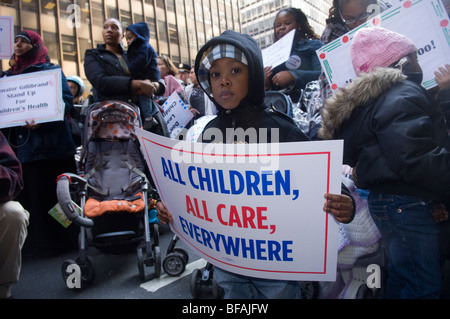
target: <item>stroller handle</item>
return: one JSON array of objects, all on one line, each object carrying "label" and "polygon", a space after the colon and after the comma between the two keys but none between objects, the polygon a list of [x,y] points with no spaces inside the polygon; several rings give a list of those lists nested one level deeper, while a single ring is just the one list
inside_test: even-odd
[{"label": "stroller handle", "polygon": [[75,224],[81,226],[91,228],[94,224],[93,220],[80,216],[73,205],[69,190],[70,178],[67,174],[61,174],[57,179],[57,194],[58,202],[60,206],[67,218]]}]

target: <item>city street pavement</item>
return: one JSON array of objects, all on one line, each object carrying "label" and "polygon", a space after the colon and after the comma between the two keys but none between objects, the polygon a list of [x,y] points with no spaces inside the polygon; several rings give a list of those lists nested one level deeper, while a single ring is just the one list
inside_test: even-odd
[{"label": "city street pavement", "polygon": [[[190,290],[190,274],[193,269],[205,267],[206,262],[193,253],[183,242],[179,241],[175,247],[185,249],[189,255],[189,261],[185,271],[178,277],[171,277],[166,275],[162,267],[160,278],[150,280],[146,282],[141,282],[139,275],[137,256],[136,252],[118,255],[104,254],[92,247],[88,254],[93,260],[95,275],[94,280],[90,286],[85,289],[75,291],[68,288],[62,275],[62,263],[68,259],[75,259],[79,256],[77,250],[50,257],[42,257],[24,256],[20,280],[13,288],[12,294],[15,299],[193,299]],[[160,239],[161,261],[165,257],[167,249],[173,234],[167,226],[161,226]],[[145,267],[146,275],[154,272],[154,267]]]},{"label": "city street pavement", "polygon": [[[178,308],[195,301],[191,293],[191,274],[193,270],[203,268],[207,262],[197,255],[180,240],[175,247],[185,249],[189,256],[189,261],[185,271],[178,277],[172,277],[165,274],[162,267],[161,277],[144,282],[140,281],[136,252],[118,255],[104,254],[92,247],[88,255],[92,257],[95,273],[95,278],[91,285],[85,289],[79,290],[69,289],[62,275],[62,265],[65,260],[78,258],[78,254],[76,250],[55,256],[49,257],[40,257],[24,256],[20,280],[13,288],[12,292],[14,299],[63,299],[67,300],[106,299],[153,299],[158,303],[178,300]],[[168,246],[174,235],[167,225],[160,225],[160,239],[161,261],[165,257]],[[450,299],[450,260],[447,260],[444,270],[444,290],[443,299]],[[203,295],[200,302],[204,302],[208,299],[213,299],[211,295]],[[154,267],[146,267],[146,274],[153,272]]]}]

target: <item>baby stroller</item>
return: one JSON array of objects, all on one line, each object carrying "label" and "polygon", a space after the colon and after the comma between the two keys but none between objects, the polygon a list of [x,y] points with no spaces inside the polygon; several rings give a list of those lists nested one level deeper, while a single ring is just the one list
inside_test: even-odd
[{"label": "baby stroller", "polygon": [[[142,281],[161,276],[161,260],[159,244],[159,236],[155,206],[157,194],[147,178],[149,174],[144,160],[140,152],[138,141],[134,134],[135,127],[142,125],[137,109],[132,105],[118,101],[105,101],[90,105],[85,121],[83,143],[83,151],[80,161],[79,172],[84,172],[84,176],[68,173],[60,175],[57,180],[57,192],[58,202],[63,212],[71,222],[80,226],[79,245],[79,257],[75,260],[66,260],[62,266],[63,279],[67,282],[69,275],[68,269],[73,269],[71,265],[77,264],[81,271],[81,279],[76,288],[86,288],[94,279],[94,269],[92,261],[87,252],[91,246],[106,254],[121,254],[137,249],[139,275]],[[81,213],[78,213],[70,194],[78,194]],[[154,266],[153,276],[146,276],[145,266]]]}]

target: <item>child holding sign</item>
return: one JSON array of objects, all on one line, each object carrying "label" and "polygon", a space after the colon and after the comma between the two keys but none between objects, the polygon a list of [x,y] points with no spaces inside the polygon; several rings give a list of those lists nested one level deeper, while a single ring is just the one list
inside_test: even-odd
[{"label": "child holding sign", "polygon": [[344,163],[354,167],[353,174],[356,186],[371,191],[368,200],[370,212],[385,242],[388,275],[386,293],[386,298],[439,298],[441,282],[439,260],[438,231],[432,215],[434,200],[447,198],[450,194],[450,144],[442,114],[422,86],[422,70],[417,59],[416,47],[409,38],[386,29],[373,27],[359,30],[354,36],[351,47],[352,65],[358,77],[350,84],[343,88],[327,101],[322,113],[323,123],[320,134],[325,139],[344,139]]},{"label": "child holding sign", "polygon": [[[238,143],[242,142],[257,143],[262,141],[263,136],[257,136],[255,141],[248,136],[244,137],[233,132],[242,129],[256,128],[258,133],[267,128],[268,143],[303,141],[309,140],[306,136],[293,122],[288,116],[267,107],[264,103],[265,91],[264,70],[261,52],[256,42],[249,36],[226,30],[221,36],[212,39],[203,46],[197,55],[195,66],[195,71],[201,87],[218,108],[218,116],[208,123],[201,135],[199,141],[205,143]],[[301,298],[299,282],[278,280],[272,280],[243,276],[215,267],[215,274],[217,282],[224,290],[226,298]],[[338,222],[351,222],[354,212],[354,205],[351,197],[346,195],[324,194],[327,201],[324,207],[325,211],[332,214]],[[161,222],[172,222],[172,217],[160,201],[157,205]],[[210,131],[221,132],[222,136],[214,136],[215,140],[206,137]],[[275,129],[279,132],[278,136],[269,134]]]},{"label": "child holding sign", "polygon": [[291,7],[280,10],[275,17],[274,26],[274,36],[275,42],[282,38],[292,30],[296,29],[289,59],[284,63],[273,67],[266,67],[265,72],[267,90],[278,90],[287,92],[295,103],[299,100],[302,90],[308,82],[315,80],[319,77],[321,70],[321,66],[318,58],[316,52],[323,44],[309,23],[306,15],[300,9]]}]

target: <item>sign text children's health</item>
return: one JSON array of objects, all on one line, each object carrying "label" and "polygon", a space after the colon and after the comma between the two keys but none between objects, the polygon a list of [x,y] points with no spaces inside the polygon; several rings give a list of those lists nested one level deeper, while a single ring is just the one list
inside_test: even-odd
[{"label": "sign text children's health", "polygon": [[63,120],[65,105],[62,97],[61,78],[61,69],[55,69],[47,71],[36,72],[7,77],[0,79],[0,128],[26,125],[26,122],[34,121],[36,124],[40,123]]},{"label": "sign text children's health", "polygon": [[[250,144],[231,144],[226,147],[213,149],[210,144],[192,143],[170,139],[138,129],[137,132],[143,153],[162,200],[173,216],[172,230],[198,254],[216,266],[235,273],[262,278],[286,280],[303,280],[334,281],[336,273],[338,233],[338,225],[331,215],[323,213],[324,193],[341,193],[342,141],[279,143],[274,149],[261,144],[261,148],[252,148]],[[276,157],[277,166],[268,164],[267,157]],[[180,153],[195,153],[198,157],[181,156]]]}]

